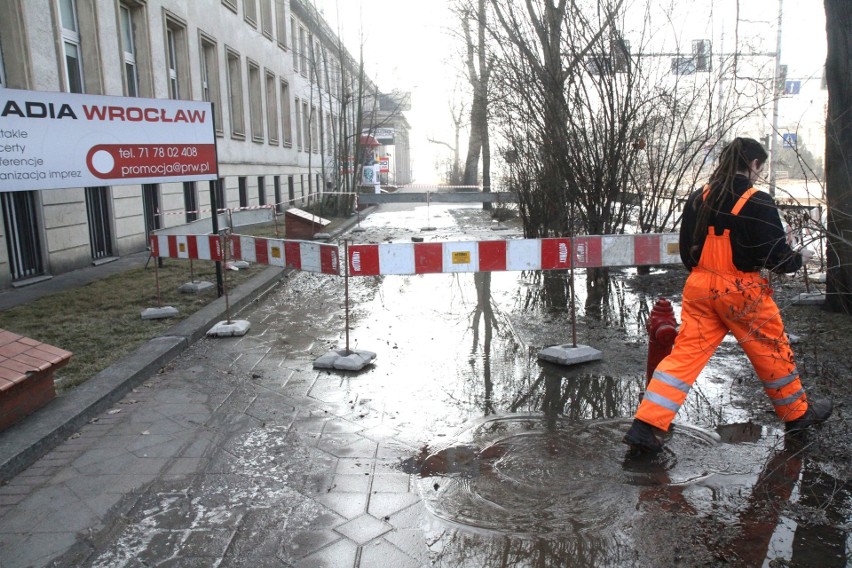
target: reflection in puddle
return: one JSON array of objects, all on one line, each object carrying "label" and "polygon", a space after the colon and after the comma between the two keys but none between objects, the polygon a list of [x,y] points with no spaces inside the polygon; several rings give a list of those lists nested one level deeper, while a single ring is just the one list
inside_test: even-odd
[{"label": "reflection in puddle", "polygon": [[[416,461],[420,493],[431,513],[451,527],[444,534],[443,561],[463,555],[457,546],[477,549],[476,558],[491,557],[499,550],[513,550],[514,561],[486,565],[493,566],[525,565],[547,553],[546,565],[596,566],[601,565],[669,565],[680,554],[688,554],[697,565],[722,562],[734,566],[759,566],[771,560],[790,562],[789,566],[845,566],[847,531],[839,529],[850,507],[850,489],[809,463],[802,440],[782,438],[751,423],[727,426],[718,433],[682,425],[675,427],[662,455],[654,458],[626,459],[624,447],[619,443],[628,420],[572,421],[527,415],[487,419],[462,434],[454,443],[439,451],[422,453]],[[659,547],[665,534],[674,539],[674,530],[690,539],[676,547]]]},{"label": "reflection in puddle", "polygon": [[470,443],[452,445],[427,457],[420,469],[421,493],[432,513],[444,520],[477,529],[521,536],[576,538],[591,531],[600,535],[617,525],[625,505],[636,493],[636,488],[651,485],[692,483],[708,475],[691,456],[714,444],[713,436],[696,429],[678,428],[667,444],[670,449],[658,460],[623,466],[625,450],[619,442],[627,423],[623,420],[592,422],[553,421],[531,416],[514,416],[487,421],[468,433]]}]

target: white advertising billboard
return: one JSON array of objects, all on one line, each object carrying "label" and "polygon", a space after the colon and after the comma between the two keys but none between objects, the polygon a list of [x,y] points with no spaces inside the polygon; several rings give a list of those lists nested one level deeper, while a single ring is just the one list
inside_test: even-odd
[{"label": "white advertising billboard", "polygon": [[380,183],[379,175],[380,171],[380,165],[366,165],[362,167],[361,185],[368,186],[376,185]]},{"label": "white advertising billboard", "polygon": [[2,192],[92,186],[214,180],[218,175],[212,105],[207,102],[161,99],[148,99],[6,89],[0,89],[0,188]]}]

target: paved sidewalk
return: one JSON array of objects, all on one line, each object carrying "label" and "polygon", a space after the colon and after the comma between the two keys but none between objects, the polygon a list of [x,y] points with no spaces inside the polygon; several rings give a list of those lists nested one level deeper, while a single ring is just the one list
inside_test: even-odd
[{"label": "paved sidewalk", "polygon": [[[339,341],[339,330],[328,334],[339,314],[338,286],[317,287],[320,276],[300,273],[246,313],[253,328],[242,338],[202,339],[87,423],[0,490],[0,564],[5,568],[32,566],[393,566],[403,568],[428,565],[428,550],[423,545],[424,508],[408,474],[395,468],[401,457],[412,455],[412,448],[396,438],[386,416],[358,417],[364,413],[341,386],[345,376],[312,370],[312,350]],[[315,295],[309,317],[304,309],[281,310],[309,291]]]},{"label": "paved sidewalk", "polygon": [[[0,484],[6,482],[84,424],[92,417],[103,411],[152,374],[156,372],[205,334],[210,327],[227,317],[225,297],[217,299],[171,328],[160,337],[151,340],[136,351],[90,379],[84,384],[61,396],[23,421],[0,433]],[[76,288],[116,273],[145,265],[149,260],[149,252],[144,251],[119,258],[115,261],[62,274],[26,287],[0,292],[0,310],[31,302],[41,297],[60,291]],[[292,271],[271,267],[229,292],[230,311],[233,317],[246,306],[258,300]],[[334,238],[358,224],[359,217],[350,217],[335,224],[330,234]],[[376,208],[372,207],[360,213],[362,218]]]},{"label": "paved sidewalk", "polygon": [[[310,273],[290,273],[287,286],[273,286],[285,273],[271,268],[238,291],[230,301],[252,306],[237,316],[251,321],[251,332],[242,338],[194,339],[222,313],[213,305],[141,349],[134,356],[88,382],[77,392],[98,391],[98,396],[69,395],[0,439],[7,470],[23,469],[0,488],[0,567],[57,566],[392,566],[403,568],[429,565],[429,549],[424,546],[428,516],[408,473],[398,470],[400,458],[412,456],[413,446],[401,438],[384,412],[370,414],[341,387],[349,378],[311,368],[315,352],[339,344],[341,282]],[[23,470],[36,450],[26,452],[26,445],[56,446]],[[11,448],[19,452],[17,462],[8,458]],[[252,302],[268,290],[265,302]],[[300,300],[310,294],[310,305]]]}]

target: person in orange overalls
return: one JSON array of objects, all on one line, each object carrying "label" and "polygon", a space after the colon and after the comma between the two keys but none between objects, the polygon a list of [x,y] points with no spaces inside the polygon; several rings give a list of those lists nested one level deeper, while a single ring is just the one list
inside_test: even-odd
[{"label": "person in orange overalls", "polygon": [[779,273],[794,272],[814,254],[808,249],[792,251],[773,199],[768,193],[756,190],[752,184],[759,176],[768,154],[758,141],[748,138],[736,138],[723,149],[717,166],[706,185],[687,198],[679,236],[681,260],[690,272],[683,289],[681,325],[671,353],[656,367],[632,423],[623,440],[635,452],[659,452],[663,445],[655,429],[667,431],[696,379],[728,332],[732,332],[750,360],[778,416],[790,431],[803,429],[826,420],[833,409],[829,399],[809,400],[802,386],[779,310],[772,298],[773,291],[759,271],[766,269]]}]

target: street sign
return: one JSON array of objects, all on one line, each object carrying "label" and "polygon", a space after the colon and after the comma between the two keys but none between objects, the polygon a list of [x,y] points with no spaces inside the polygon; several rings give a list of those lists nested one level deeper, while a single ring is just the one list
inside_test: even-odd
[{"label": "street sign", "polygon": [[215,180],[218,176],[212,104],[208,102],[104,96],[67,93],[0,89],[0,190],[5,192],[110,185]]},{"label": "street sign", "polygon": [[793,148],[797,147],[797,133],[783,133],[782,135],[783,143],[784,148]]},{"label": "street sign", "polygon": [[785,82],[785,94],[795,95],[799,94],[801,85],[801,81],[795,80],[789,80]]}]

